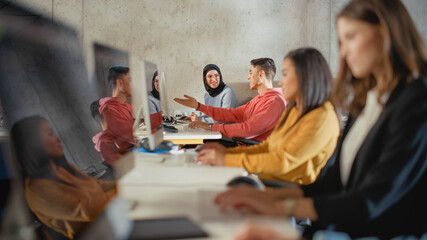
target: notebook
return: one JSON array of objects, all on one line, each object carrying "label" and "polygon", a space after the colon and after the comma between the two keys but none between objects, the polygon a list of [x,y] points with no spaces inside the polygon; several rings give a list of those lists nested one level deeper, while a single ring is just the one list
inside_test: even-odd
[{"label": "notebook", "polygon": [[207,233],[197,225],[189,219],[185,217],[176,217],[172,218],[151,219],[143,220],[138,220],[134,221],[134,226],[132,231],[129,237],[130,240],[143,240],[147,239],[156,240],[168,239],[187,238],[197,238],[208,237]]}]

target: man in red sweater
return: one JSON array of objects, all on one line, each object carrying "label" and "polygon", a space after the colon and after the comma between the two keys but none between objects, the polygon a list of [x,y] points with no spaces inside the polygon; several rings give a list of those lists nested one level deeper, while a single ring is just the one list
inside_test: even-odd
[{"label": "man in red sweater", "polygon": [[216,121],[222,122],[225,124],[210,124],[203,122],[194,122],[190,124],[191,129],[197,127],[213,131],[219,131],[225,136],[229,138],[238,137],[255,140],[261,142],[265,140],[270,135],[285,109],[285,101],[280,88],[273,88],[273,80],[276,73],[276,69],[274,61],[268,57],[251,60],[251,67],[248,79],[250,82],[250,90],[258,90],[258,95],[245,105],[235,108],[228,109],[222,108],[218,108],[202,104],[192,97],[185,95],[185,99],[175,98],[174,100],[179,103],[188,107],[194,108],[198,111],[200,111],[211,117]]},{"label": "man in red sweater", "polygon": [[113,67],[109,69],[108,80],[113,89],[112,93],[112,97],[103,98],[99,100],[99,111],[103,126],[103,131],[94,136],[92,140],[95,144],[95,148],[100,152],[105,162],[109,165],[114,165],[115,161],[130,147],[134,146],[133,127],[134,120],[133,115],[132,104],[126,101],[131,95],[131,79],[128,67]]}]

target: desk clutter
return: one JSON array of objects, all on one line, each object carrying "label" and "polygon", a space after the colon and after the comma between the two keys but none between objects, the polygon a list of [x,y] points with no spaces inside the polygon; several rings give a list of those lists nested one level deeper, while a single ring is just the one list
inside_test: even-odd
[{"label": "desk clutter", "polygon": [[[129,209],[129,217],[137,222],[146,226],[153,226],[146,234],[158,233],[157,226],[162,226],[163,232],[157,235],[163,238],[156,238],[153,234],[152,238],[138,238],[142,239],[165,239],[188,238],[194,236],[198,238],[219,239],[231,239],[240,226],[252,223],[273,227],[289,237],[294,238],[298,237],[299,233],[287,218],[276,218],[245,216],[235,212],[222,213],[217,205],[213,203],[215,196],[226,189],[229,182],[238,177],[248,176],[244,168],[235,168],[215,167],[196,164],[195,159],[197,153],[195,149],[187,149],[186,151],[173,154],[161,154],[151,155],[139,152],[135,154],[135,167],[119,180],[120,190],[120,196],[131,203]],[[176,227],[182,224],[182,228],[178,231]],[[174,222],[179,224],[169,225]]]}]

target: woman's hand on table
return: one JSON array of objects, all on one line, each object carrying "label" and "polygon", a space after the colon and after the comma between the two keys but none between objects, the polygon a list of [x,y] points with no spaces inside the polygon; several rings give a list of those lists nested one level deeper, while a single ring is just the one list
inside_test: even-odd
[{"label": "woman's hand on table", "polygon": [[[254,224],[255,223],[247,223],[244,225],[238,230],[234,238],[234,240],[292,240],[299,239],[292,236],[288,237],[282,236],[279,232],[272,228]],[[293,234],[288,234],[291,235]]]},{"label": "woman's hand on table", "polygon": [[195,114],[193,112],[190,116],[186,117],[185,117],[181,120],[185,121],[189,121],[194,122],[199,121],[199,117]]},{"label": "woman's hand on table", "polygon": [[190,120],[193,122],[198,122],[199,121],[199,117],[195,114],[193,112],[190,116],[190,117],[189,121]]},{"label": "woman's hand on table", "polygon": [[208,164],[216,166],[225,166],[225,159],[226,151],[221,150],[213,148],[206,148],[202,150],[201,150],[198,155],[197,157],[197,161],[203,164]]},{"label": "woman's hand on table", "polygon": [[285,210],[283,205],[280,200],[278,200],[275,194],[271,192],[267,191],[262,191],[255,188],[242,185],[242,186],[235,187],[231,188],[224,192],[216,196],[214,202],[220,206],[221,211],[226,212],[233,211],[237,211],[241,213],[248,213],[264,215],[269,216],[286,216]]}]

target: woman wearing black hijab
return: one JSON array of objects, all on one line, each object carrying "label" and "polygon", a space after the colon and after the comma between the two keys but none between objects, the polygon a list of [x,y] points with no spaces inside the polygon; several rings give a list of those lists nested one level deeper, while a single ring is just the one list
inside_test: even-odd
[{"label": "woman wearing black hijab", "polygon": [[[236,108],[238,105],[238,99],[236,94],[232,88],[226,85],[223,81],[222,75],[220,70],[218,66],[214,64],[209,64],[204,67],[203,72],[203,81],[206,91],[207,91],[204,96],[204,104],[209,105],[214,107],[227,108]],[[209,123],[214,123],[213,119],[205,115],[201,116],[198,120],[197,116],[193,115],[192,121],[201,121]]]},{"label": "woman wearing black hijab", "polygon": [[156,113],[161,111],[161,106],[159,92],[159,81],[158,72],[156,71],[153,76],[152,79],[152,90],[148,93],[149,107],[150,114]]}]

